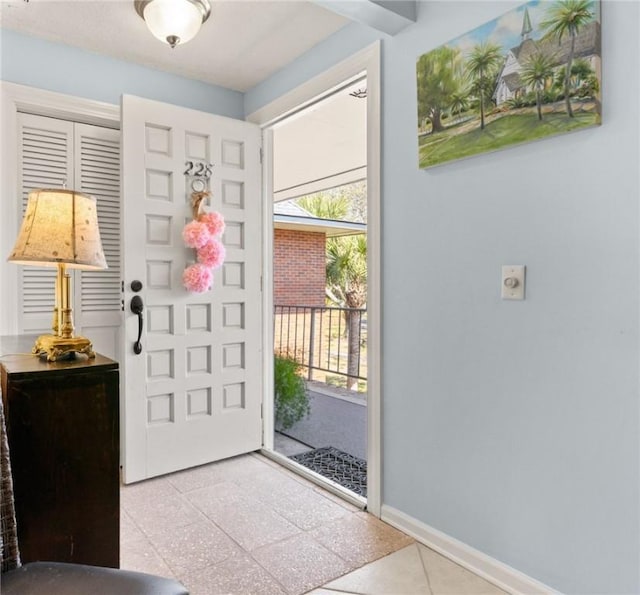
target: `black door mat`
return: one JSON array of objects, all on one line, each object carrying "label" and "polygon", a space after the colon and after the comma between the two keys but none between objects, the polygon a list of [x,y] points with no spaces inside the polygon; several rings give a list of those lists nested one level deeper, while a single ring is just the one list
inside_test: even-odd
[{"label": "black door mat", "polygon": [[307,452],[291,456],[289,458],[349,490],[365,498],[367,494],[367,462],[333,447],[324,447]]}]

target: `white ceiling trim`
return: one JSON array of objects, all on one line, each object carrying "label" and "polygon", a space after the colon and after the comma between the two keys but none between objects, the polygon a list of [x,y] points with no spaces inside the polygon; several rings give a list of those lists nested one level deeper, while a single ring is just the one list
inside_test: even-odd
[{"label": "white ceiling trim", "polygon": [[417,14],[415,0],[313,0],[313,2],[336,13],[390,35],[395,35],[410,25],[416,22]]}]

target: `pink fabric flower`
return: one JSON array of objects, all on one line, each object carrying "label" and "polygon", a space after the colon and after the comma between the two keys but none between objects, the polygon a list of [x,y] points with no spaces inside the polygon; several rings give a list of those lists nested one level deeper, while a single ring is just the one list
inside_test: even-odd
[{"label": "pink fabric flower", "polygon": [[187,291],[195,293],[202,293],[210,289],[213,282],[213,273],[211,269],[201,264],[193,264],[186,268],[183,274],[183,284]]},{"label": "pink fabric flower", "polygon": [[211,211],[213,212],[203,213],[198,217],[198,221],[205,224],[209,231],[212,236],[218,236],[222,234],[225,230],[225,226],[224,217],[219,212]]},{"label": "pink fabric flower", "polygon": [[183,239],[187,247],[198,249],[205,245],[210,240],[211,236],[208,226],[204,223],[197,221],[192,221],[185,225],[182,233]]},{"label": "pink fabric flower", "polygon": [[197,259],[199,263],[211,268],[217,268],[221,266],[224,261],[226,253],[224,246],[217,238],[211,238],[209,242],[199,249],[197,251]]}]

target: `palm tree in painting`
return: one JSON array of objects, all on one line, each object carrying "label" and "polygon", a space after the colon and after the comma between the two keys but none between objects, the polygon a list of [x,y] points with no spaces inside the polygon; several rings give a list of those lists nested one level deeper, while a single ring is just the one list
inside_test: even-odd
[{"label": "palm tree in painting", "polygon": [[480,108],[481,130],[485,129],[485,105],[486,97],[493,88],[495,81],[496,68],[499,66],[503,58],[501,52],[502,50],[500,46],[489,42],[483,42],[473,48],[467,60],[466,65],[470,76],[473,80],[473,84],[472,88],[479,98]]},{"label": "palm tree in painting", "polygon": [[450,100],[449,110],[452,116],[459,115],[468,109],[469,105],[469,92],[465,89],[455,92],[451,95]]},{"label": "palm tree in painting", "polygon": [[541,108],[542,100],[542,96],[547,80],[553,77],[554,60],[550,57],[542,52],[538,52],[530,57],[524,65],[520,73],[521,80],[527,85],[532,87],[535,92],[538,118],[538,120],[542,120],[542,112]]},{"label": "palm tree in painting", "polygon": [[583,27],[594,19],[594,0],[561,0],[550,7],[547,11],[546,18],[541,24],[541,29],[546,32],[546,36],[557,38],[559,45],[565,35],[570,36],[571,42],[565,70],[564,87],[566,110],[569,117],[574,117],[570,99],[571,73],[573,60],[575,52],[575,42],[579,32]]}]

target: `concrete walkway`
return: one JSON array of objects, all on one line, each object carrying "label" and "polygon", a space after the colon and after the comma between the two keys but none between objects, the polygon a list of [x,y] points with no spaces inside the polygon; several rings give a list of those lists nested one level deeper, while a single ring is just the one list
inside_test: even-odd
[{"label": "concrete walkway", "polygon": [[[316,383],[309,383],[308,392],[311,410],[310,415],[283,432],[284,435],[312,448],[331,446],[366,461],[367,443],[367,414],[366,401],[361,397],[342,396],[338,394],[326,394],[331,389],[321,392]],[[282,452],[278,447],[278,437],[276,433],[276,451],[289,455],[294,452]],[[298,452],[308,451],[299,444]],[[289,447],[295,448],[294,444],[288,443]],[[280,441],[284,448],[286,441]]]}]

